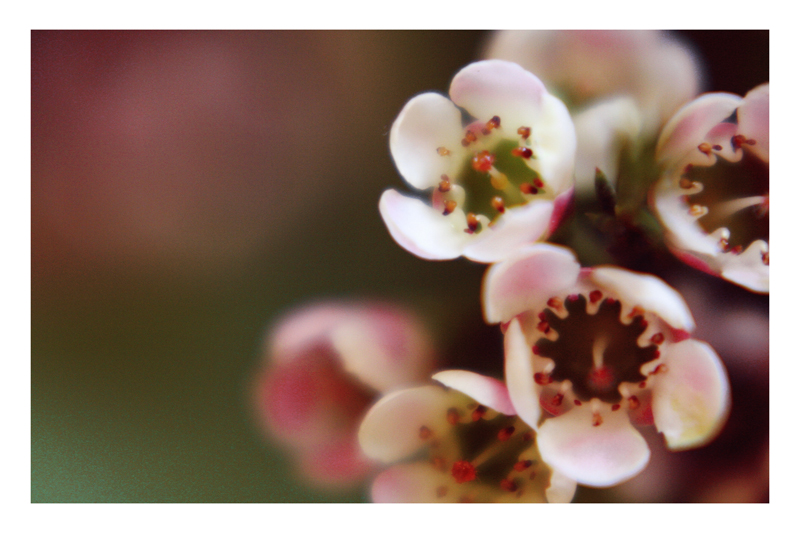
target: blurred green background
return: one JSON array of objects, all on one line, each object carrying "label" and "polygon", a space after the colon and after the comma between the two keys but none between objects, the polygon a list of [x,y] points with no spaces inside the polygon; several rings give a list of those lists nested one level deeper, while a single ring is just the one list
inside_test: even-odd
[{"label": "blurred green background", "polygon": [[[389,237],[378,214],[377,201],[385,187],[404,188],[388,153],[388,131],[398,111],[411,96],[430,89],[445,92],[454,73],[478,56],[486,32],[376,32],[372,31],[162,32],[32,31],[32,494],[33,502],[284,502],[367,501],[365,488],[337,494],[312,490],[293,478],[287,456],[258,434],[248,402],[248,387],[261,359],[262,340],[268,324],[293,305],[328,297],[381,297],[408,304],[421,313],[434,330],[445,362],[467,357],[473,368],[496,374],[500,368],[500,333],[482,323],[478,294],[484,267],[461,260],[443,263],[425,262],[401,250]],[[768,32],[692,32],[685,32],[709,67],[708,88],[742,94],[768,79]],[[741,291],[741,298],[765,312],[769,301]],[[581,490],[578,500],[609,498],[609,492]],[[769,428],[765,419],[751,450],[759,451]],[[759,417],[768,412],[766,388],[757,398]],[[729,286],[709,280],[710,290],[730,294]]]}]

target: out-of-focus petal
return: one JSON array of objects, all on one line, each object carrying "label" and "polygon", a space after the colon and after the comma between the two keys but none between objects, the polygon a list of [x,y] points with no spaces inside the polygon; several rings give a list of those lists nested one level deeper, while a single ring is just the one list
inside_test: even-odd
[{"label": "out-of-focus petal", "polygon": [[476,262],[493,263],[501,260],[508,256],[509,252],[536,241],[544,235],[548,228],[554,205],[552,201],[541,200],[531,202],[523,206],[519,206],[508,210],[496,225],[484,229],[473,242],[466,246],[463,255]]},{"label": "out-of-focus petal", "polygon": [[409,456],[425,443],[419,436],[420,427],[425,426],[434,432],[445,430],[447,422],[444,416],[435,417],[435,413],[445,413],[449,399],[448,393],[444,389],[432,385],[400,390],[383,397],[369,411],[362,422],[358,435],[359,441],[366,456],[385,462],[393,462]]},{"label": "out-of-focus petal", "polygon": [[493,378],[464,370],[447,370],[433,374],[432,378],[446,386],[457,390],[469,396],[481,404],[509,416],[516,414],[515,410],[511,402],[506,386],[501,382]]},{"label": "out-of-focus petal", "polygon": [[379,204],[379,210],[390,234],[400,246],[424,259],[437,260],[453,259],[460,256],[468,239],[463,230],[466,226],[466,217],[460,209],[447,216],[427,205],[421,200],[403,195],[394,190],[387,190],[382,195]]},{"label": "out-of-focus petal", "polygon": [[342,304],[332,303],[315,303],[300,308],[290,313],[280,320],[267,338],[266,344],[269,348],[271,361],[278,362],[290,359],[322,343],[328,343],[331,331],[351,314],[352,308]]},{"label": "out-of-focus petal", "polygon": [[530,349],[517,319],[513,319],[509,325],[504,337],[506,383],[510,399],[519,417],[534,429],[538,426],[541,410],[537,392],[532,378],[533,372]]},{"label": "out-of-focus petal", "polygon": [[677,291],[655,276],[633,272],[617,267],[597,267],[591,271],[591,280],[600,287],[618,295],[619,299],[633,306],[639,306],[658,315],[672,327],[683,331],[690,332],[694,329],[694,320],[684,300]]},{"label": "out-of-focus petal", "polygon": [[554,470],[551,476],[550,485],[546,490],[546,496],[549,503],[568,503],[572,501],[577,488],[577,482],[573,479],[565,475],[558,470]]},{"label": "out-of-focus petal", "polygon": [[427,464],[417,462],[394,466],[384,471],[374,480],[371,491],[371,495],[373,503],[428,503],[442,500],[436,496],[437,480],[437,475]]},{"label": "out-of-focus petal", "polygon": [[390,134],[390,151],[399,172],[410,185],[419,189],[425,189],[439,183],[441,174],[449,174],[455,164],[461,164],[455,154],[444,156],[437,153],[437,148],[443,147],[453,152],[462,148],[460,142],[463,133],[461,127],[461,112],[451,101],[442,95],[430,92],[419,95],[411,99],[402,110],[393,125]]},{"label": "out-of-focus petal", "polygon": [[748,148],[764,161],[769,162],[769,83],[758,86],[746,94],[742,103],[737,112],[739,128],[739,133],[757,142]]},{"label": "out-of-focus petal", "polygon": [[375,469],[376,464],[365,457],[356,440],[355,433],[343,439],[326,442],[300,455],[299,467],[304,477],[318,485],[325,486],[340,487],[361,482],[368,473]]},{"label": "out-of-focus petal", "polygon": [[671,346],[664,358],[668,367],[667,372],[658,376],[653,385],[653,414],[656,428],[664,434],[668,446],[674,450],[681,450],[705,444],[717,434],[726,420],[730,405],[730,394],[727,376],[723,364],[712,348],[705,343],[690,339]]},{"label": "out-of-focus petal", "polygon": [[518,314],[525,311],[542,307],[550,297],[574,285],[580,272],[580,266],[572,252],[566,248],[545,244],[536,244],[518,250],[502,263],[498,263],[489,268],[484,279],[482,294],[485,320],[490,323],[506,322]]},{"label": "out-of-focus petal", "polygon": [[633,428],[623,412],[605,414],[603,423],[598,426],[592,426],[592,411],[586,407],[573,409],[565,414],[545,421],[538,430],[537,440],[542,458],[555,469],[585,485],[597,487],[606,487],[620,483],[639,473],[646,465],[649,459],[650,453],[646,442],[639,432]]}]

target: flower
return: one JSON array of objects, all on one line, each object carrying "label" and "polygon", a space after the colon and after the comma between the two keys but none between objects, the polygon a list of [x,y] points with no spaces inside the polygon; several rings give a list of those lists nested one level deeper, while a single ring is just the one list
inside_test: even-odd
[{"label": "flower", "polygon": [[434,359],[430,340],[415,318],[404,310],[380,302],[324,302],[305,306],[285,316],[271,332],[266,343],[267,358],[263,370],[257,374],[253,400],[259,422],[266,434],[280,441],[296,459],[302,477],[319,486],[340,486],[356,483],[372,472],[375,465],[362,454],[357,442],[357,429],[364,412],[378,395],[409,383],[426,379],[432,370]]},{"label": "flower", "polygon": [[656,159],[663,169],[663,173],[651,192],[651,202],[666,230],[667,242],[677,256],[691,265],[759,293],[769,293],[769,84],[762,84],[743,97],[726,93],[710,93],[702,96],[681,109],[665,126],[657,145]]},{"label": "flower", "polygon": [[397,391],[382,398],[366,415],[359,432],[359,439],[366,454],[375,459],[388,463],[410,460],[386,469],[375,480],[372,487],[372,500],[379,503],[398,502],[570,502],[574,494],[576,483],[544,463],[537,450],[535,432],[516,415],[505,386],[498,380],[462,370],[448,370],[435,374],[432,378],[451,388],[447,390],[438,385],[427,385]]},{"label": "flower", "polygon": [[[565,106],[547,91],[536,77],[515,64],[492,59],[471,64],[455,75],[450,88],[450,100],[436,92],[417,95],[407,103],[392,126],[390,137],[391,153],[399,172],[412,188],[432,191],[431,205],[393,190],[384,191],[378,207],[388,230],[397,243],[419,257],[435,260],[452,259],[462,255],[474,261],[490,263],[500,260],[517,247],[544,237],[555,229],[570,202],[575,149],[575,130]],[[462,110],[472,117],[466,127],[462,126]]]},{"label": "flower", "polygon": [[[677,450],[700,446],[715,436],[726,419],[730,403],[728,378],[718,355],[705,343],[688,338],[695,322],[680,295],[658,278],[611,266],[581,268],[570,249],[539,243],[520,250],[507,260],[492,266],[486,273],[483,290],[485,319],[490,323],[503,323],[505,330],[505,375],[510,398],[519,416],[538,431],[538,444],[543,460],[579,483],[599,487],[617,484],[637,474],[647,465],[650,453],[644,438],[632,425],[656,424],[670,449]],[[547,419],[539,422],[544,410]]]},{"label": "flower", "polygon": [[501,31],[494,34],[487,47],[486,57],[513,61],[536,73],[550,90],[574,108],[579,108],[605,98],[628,95],[633,98],[643,115],[644,131],[655,135],[661,125],[682,105],[698,94],[700,86],[700,68],[694,55],[688,48],[666,32],[656,31],[608,31],[604,30],[570,31]]}]

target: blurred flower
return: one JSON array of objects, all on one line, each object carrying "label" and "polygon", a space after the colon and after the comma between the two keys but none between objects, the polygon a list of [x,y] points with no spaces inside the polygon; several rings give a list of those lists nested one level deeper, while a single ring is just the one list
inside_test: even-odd
[{"label": "blurred flower", "polygon": [[449,370],[433,375],[434,379],[451,388],[446,390],[439,386],[430,385],[400,390],[384,397],[368,412],[359,432],[359,440],[368,456],[387,463],[411,460],[388,468],[375,479],[372,489],[372,497],[375,502],[505,502],[570,502],[577,484],[543,462],[537,450],[534,431],[516,415],[505,386],[495,379],[460,370]]},{"label": "blurred flower", "polygon": [[700,87],[700,68],[694,55],[687,47],[664,31],[568,31],[533,31],[502,31],[495,33],[486,50],[485,57],[512,61],[537,74],[549,89],[567,103],[571,109],[576,109],[607,97],[623,95],[631,96],[642,113],[645,133],[654,135],[662,124],[682,105],[698,94]]},{"label": "blurred flower", "polygon": [[744,98],[729,93],[712,93],[702,96],[680,110],[665,127],[657,144],[657,161],[665,169],[652,194],[652,203],[666,229],[668,243],[678,257],[691,265],[757,292],[769,293],[769,84],[763,84],[750,91]]},{"label": "blurred flower", "polygon": [[274,329],[267,340],[267,363],[257,377],[254,401],[259,421],[268,434],[285,444],[298,462],[301,475],[315,484],[333,486],[357,483],[370,473],[374,465],[360,452],[356,433],[363,414],[377,395],[409,383],[427,379],[433,369],[434,359],[430,340],[416,319],[401,309],[381,303],[359,303],[330,302],[311,305],[289,314]]},{"label": "blurred flower", "polygon": [[[582,269],[569,249],[539,243],[521,250],[504,262],[491,266],[486,275],[483,291],[485,317],[489,323],[502,322],[505,330],[506,380],[512,403],[520,417],[538,430],[539,451],[546,462],[584,485],[611,486],[634,476],[646,466],[650,453],[646,442],[632,424],[655,424],[670,449],[677,450],[700,446],[715,436],[726,419],[730,403],[728,378],[718,355],[705,343],[687,338],[695,323],[681,296],[658,278],[611,266]],[[539,423],[542,409],[551,416]]]},{"label": "blurred flower", "polygon": [[[517,247],[544,237],[557,227],[571,198],[575,143],[574,127],[565,106],[547,91],[536,77],[513,63],[494,60],[474,63],[461,70],[453,79],[450,89],[451,100],[437,93],[423,93],[409,101],[393,124],[390,137],[391,152],[398,170],[410,186],[422,190],[432,189],[432,206],[420,199],[405,196],[394,190],[385,191],[379,202],[380,212],[391,235],[405,249],[425,259],[451,259],[462,255],[474,261],[493,262],[502,259]],[[462,126],[462,109],[471,115],[468,126]]]}]

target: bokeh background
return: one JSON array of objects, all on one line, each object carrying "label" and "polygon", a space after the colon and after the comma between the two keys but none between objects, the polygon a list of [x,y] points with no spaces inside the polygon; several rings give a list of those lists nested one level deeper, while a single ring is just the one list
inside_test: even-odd
[{"label": "bokeh background", "polygon": [[[261,362],[263,337],[270,323],[292,306],[323,298],[382,297],[415,309],[432,329],[444,363],[498,374],[502,360],[500,331],[483,324],[478,295],[484,267],[462,260],[440,263],[422,261],[399,248],[385,230],[376,208],[385,187],[403,187],[388,152],[388,131],[398,111],[412,95],[429,90],[446,91],[454,72],[478,57],[489,33],[476,31],[245,31],[35,31],[31,32],[32,137],[32,218],[31,501],[39,502],[368,502],[366,487],[334,492],[312,489],[293,476],[289,456],[260,433],[249,403],[251,381]],[[676,454],[666,452],[655,431],[648,435],[654,457],[644,475],[611,490],[580,488],[575,501],[769,501],[769,444],[768,299],[691,270],[660,251],[650,269],[683,290],[698,323],[697,337],[712,342],[729,368],[733,393],[732,419],[718,439],[705,448]],[[706,66],[706,89],[743,93],[769,79],[769,33],[765,31],[682,31]]]}]

